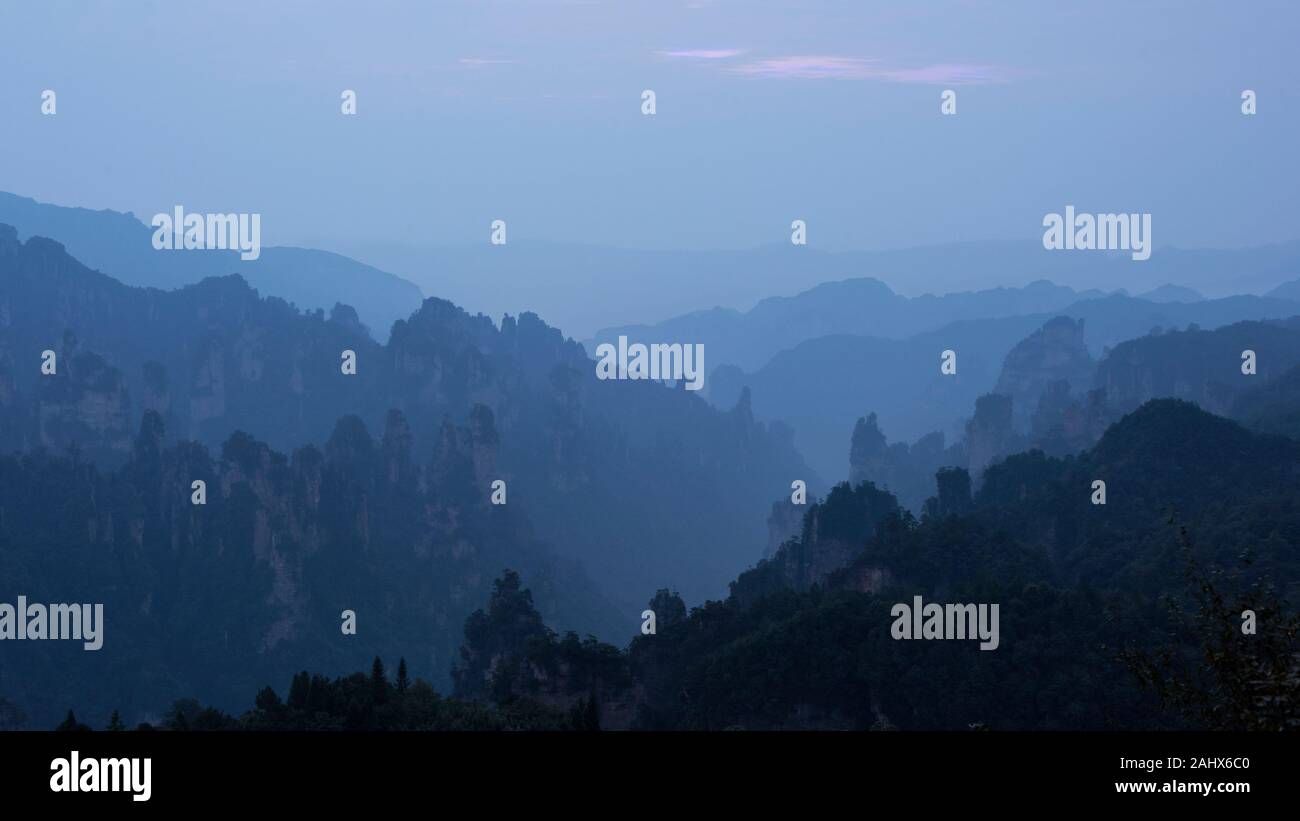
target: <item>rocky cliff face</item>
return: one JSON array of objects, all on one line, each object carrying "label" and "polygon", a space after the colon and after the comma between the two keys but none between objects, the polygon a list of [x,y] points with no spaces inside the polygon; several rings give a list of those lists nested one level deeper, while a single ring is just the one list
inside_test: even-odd
[{"label": "rocky cliff face", "polygon": [[[867,541],[881,523],[901,511],[893,495],[865,482],[853,487],[846,483],[835,486],[824,500],[809,504],[799,536],[785,541],[772,555],[739,577],[732,585],[730,593],[742,602],[753,602],[766,595],[782,590],[804,591],[826,582],[858,559]],[[865,570],[856,583],[877,590],[893,577],[885,567]]]},{"label": "rocky cliff face", "polygon": [[1257,431],[1287,436],[1293,439],[1300,439],[1300,366],[1296,366],[1257,388],[1245,391],[1234,400],[1232,415],[1248,427]]},{"label": "rocky cliff face", "polygon": [[[1122,343],[1108,353],[1099,366],[1093,386],[1104,391],[1117,413],[1125,413],[1154,398],[1176,398],[1192,401],[1211,413],[1229,414],[1237,396],[1282,374],[1300,363],[1300,316],[1289,320],[1241,322],[1210,331],[1192,329],[1154,333]],[[1248,374],[1243,371],[1245,351],[1254,352],[1255,373]]]},{"label": "rocky cliff face", "polygon": [[997,394],[989,394],[978,398],[974,416],[966,425],[965,449],[968,457],[968,469],[971,476],[978,478],[988,466],[1004,456],[1013,453],[1019,448],[1021,441],[1016,432],[1013,420],[1013,400],[1008,396]]},{"label": "rocky cliff face", "polygon": [[1117,418],[1107,402],[1105,391],[1100,389],[1092,390],[1083,395],[1073,395],[1068,383],[1063,380],[1049,384],[1043,391],[1031,422],[1029,445],[1053,456],[1062,456],[1083,450],[1094,444]]},{"label": "rocky cliff face", "polygon": [[131,441],[131,403],[127,389],[119,371],[93,352],[80,350],[74,335],[65,334],[61,349],[51,361],[52,372],[41,376],[34,397],[35,439],[42,446],[58,452],[77,446],[95,457],[125,456]]},{"label": "rocky cliff face", "polygon": [[[764,559],[772,558],[784,543],[798,536],[801,530],[806,506],[794,504],[789,498],[773,503],[768,520],[768,538],[763,555]],[[815,498],[807,501],[815,503]]]},{"label": "rocky cliff face", "polygon": [[934,491],[934,475],[940,467],[953,465],[965,465],[967,457],[964,447],[959,444],[947,448],[943,432],[931,433],[910,444],[900,442],[889,444],[879,427],[876,416],[873,412],[857,421],[851,439],[849,482],[854,485],[867,481],[894,494],[902,506],[919,515],[925,501]]},{"label": "rocky cliff face", "polygon": [[24,449],[29,445],[27,434],[30,427],[25,417],[28,407],[19,394],[15,377],[12,356],[8,351],[0,351],[0,430],[4,431],[8,440],[5,445],[9,449]]},{"label": "rocky cliff face", "polygon": [[851,484],[869,480],[878,480],[886,477],[893,467],[893,461],[889,457],[889,447],[885,437],[879,426],[876,414],[872,413],[866,417],[858,418],[851,437],[849,460],[849,480]]},{"label": "rocky cliff face", "polygon": [[1091,382],[1095,364],[1084,343],[1084,321],[1062,316],[1053,319],[1014,347],[1007,355],[993,393],[1009,396],[1012,401],[1013,417],[1019,430],[1025,430],[1042,394],[1052,385],[1063,382],[1073,391],[1085,390]]}]

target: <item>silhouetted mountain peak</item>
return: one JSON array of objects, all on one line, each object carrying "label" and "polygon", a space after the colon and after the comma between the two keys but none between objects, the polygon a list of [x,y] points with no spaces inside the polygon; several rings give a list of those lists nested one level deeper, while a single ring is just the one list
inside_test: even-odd
[{"label": "silhouetted mountain peak", "polygon": [[878,424],[877,415],[873,412],[866,417],[857,419],[852,435],[849,460],[851,473],[850,481],[854,480],[852,474],[872,461],[883,456],[887,448],[887,441]]}]

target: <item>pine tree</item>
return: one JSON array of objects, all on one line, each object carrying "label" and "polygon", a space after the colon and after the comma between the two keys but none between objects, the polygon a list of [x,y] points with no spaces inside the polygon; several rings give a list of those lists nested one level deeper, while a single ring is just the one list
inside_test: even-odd
[{"label": "pine tree", "polygon": [[404,657],[400,658],[396,681],[396,689],[399,694],[404,694],[409,686],[408,672],[406,663]]},{"label": "pine tree", "polygon": [[385,703],[387,699],[389,684],[386,678],[386,674],[384,666],[380,657],[376,656],[373,663],[371,677],[372,701],[376,705]]},{"label": "pine tree", "polygon": [[118,710],[115,709],[111,715],[107,730],[112,731],[122,731],[126,729],[122,721]]},{"label": "pine tree", "polygon": [[87,725],[78,722],[74,714],[73,710],[70,709],[64,721],[56,729],[56,731],[89,731],[91,728]]},{"label": "pine tree", "polygon": [[304,670],[293,677],[288,698],[288,704],[291,709],[303,711],[307,709],[310,697],[311,681],[309,674]]},{"label": "pine tree", "polygon": [[259,691],[255,699],[255,705],[257,709],[265,713],[279,713],[282,707],[279,697],[271,687],[268,686]]}]

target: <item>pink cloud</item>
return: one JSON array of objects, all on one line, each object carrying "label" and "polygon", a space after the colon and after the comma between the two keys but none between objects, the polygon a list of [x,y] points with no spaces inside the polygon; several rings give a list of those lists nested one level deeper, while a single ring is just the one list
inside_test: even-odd
[{"label": "pink cloud", "polygon": [[663,57],[681,59],[713,60],[730,58],[743,54],[745,50],[737,49],[697,49],[695,50],[681,50],[661,51],[657,53]]},{"label": "pink cloud", "polygon": [[937,64],[932,66],[910,69],[896,69],[889,72],[887,79],[897,82],[957,85],[962,84],[976,84],[1000,82],[1006,80],[1006,72],[994,66],[956,64]]},{"label": "pink cloud", "polygon": [[731,71],[751,76],[781,78],[862,78],[871,76],[880,69],[873,67],[873,61],[855,58],[828,56],[791,56],[757,61],[736,67]]},{"label": "pink cloud", "polygon": [[993,66],[958,64],[938,64],[915,68],[903,68],[884,66],[879,60],[849,57],[817,55],[813,56],[793,56],[756,61],[732,68],[733,72],[749,76],[771,78],[884,80],[892,82],[934,84],[975,84],[1001,81],[1005,76],[1003,71]]}]

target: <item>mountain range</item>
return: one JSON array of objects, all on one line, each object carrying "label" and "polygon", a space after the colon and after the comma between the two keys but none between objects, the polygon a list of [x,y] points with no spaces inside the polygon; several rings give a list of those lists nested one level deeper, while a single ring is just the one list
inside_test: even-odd
[{"label": "mountain range", "polygon": [[[875,413],[892,440],[911,441],[937,431],[951,440],[960,437],[975,398],[994,389],[1011,349],[1057,315],[1084,321],[1085,356],[1104,358],[1108,349],[1132,338],[1187,327],[1210,329],[1245,320],[1280,319],[1300,315],[1300,303],[1274,297],[1238,296],[1189,302],[1153,302],[1116,293],[1074,302],[1048,312],[959,320],[905,339],[885,339],[863,334],[838,334],[812,338],[779,352],[760,368],[747,372],[734,366],[720,365],[710,374],[709,399],[727,407],[744,387],[749,389],[756,416],[785,422],[794,429],[797,445],[820,475],[833,478],[844,475],[842,444],[856,420],[866,412]],[[943,351],[956,353],[956,374],[943,374],[940,368]]]},{"label": "mountain range", "polygon": [[[256,290],[243,269],[208,277],[202,253],[136,255],[143,225],[130,216],[0,201],[27,220],[47,219],[52,239],[0,223],[0,574],[35,599],[102,601],[111,615],[102,655],[50,642],[9,647],[0,675],[0,719],[14,703],[44,726],[75,700],[98,722],[115,708],[148,719],[170,699],[191,696],[228,710],[258,691],[258,711],[275,711],[266,682],[356,670],[374,655],[409,658],[411,670],[467,701],[494,701],[500,711],[487,725],[581,713],[586,725],[656,728],[880,728],[1189,726],[1161,713],[1101,644],[1153,646],[1170,633],[1154,605],[1182,557],[1168,517],[1187,524],[1194,558],[1222,565],[1250,553],[1249,582],[1270,574],[1293,597],[1300,306],[1285,283],[1268,295],[1225,295],[1202,276],[1174,277],[1140,297],[1031,280],[1024,286],[905,297],[877,278],[858,276],[759,301],[749,310],[690,311],[667,322],[605,331],[651,341],[703,343],[708,352],[707,396],[657,382],[599,378],[587,349],[531,311],[494,320],[441,298],[407,300],[410,284],[387,278],[364,315],[348,302],[375,272],[343,257],[264,253]],[[889,603],[918,594],[1002,602],[1007,616],[1001,654],[953,653],[887,639]],[[1286,253],[1264,249],[1252,282],[1283,279]],[[63,238],[153,284],[83,264]],[[661,629],[614,648],[636,633],[647,600]],[[1088,500],[1096,478],[1110,486],[1105,507]],[[795,479],[808,483],[807,505],[790,500]],[[340,632],[340,616],[357,616],[356,638]],[[1199,648],[1184,641],[1171,652],[1193,658]],[[302,692],[288,700],[309,721]],[[303,284],[325,268],[339,275]]]},{"label": "mountain range", "polygon": [[[76,449],[109,467],[127,458],[143,412],[156,411],[172,436],[218,447],[238,430],[285,451],[326,442],[340,416],[355,415],[371,430],[380,430],[390,409],[400,410],[411,423],[414,454],[423,461],[439,446],[444,419],[464,425],[479,404],[492,410],[500,445],[495,478],[507,482],[507,504],[520,506],[559,554],[580,560],[615,601],[638,600],[656,587],[673,582],[694,599],[717,594],[735,570],[753,559],[770,502],[799,478],[818,488],[818,480],[796,451],[788,428],[755,422],[746,399],[722,412],[689,391],[646,382],[599,380],[582,347],[531,313],[494,322],[432,297],[396,324],[386,345],[373,340],[350,306],[304,312],[276,297],[262,297],[238,275],[211,278],[170,291],[128,286],[82,265],[53,240],[36,237],[20,243],[13,228],[0,227],[0,404],[7,448]],[[42,373],[45,350],[56,356],[56,373]],[[355,374],[344,373],[343,359],[355,356]]]},{"label": "mountain range", "polygon": [[[1084,293],[1124,291],[1163,302],[1170,297],[1159,289],[1171,283],[1211,298],[1247,293],[1260,295],[1300,277],[1300,242],[1236,249],[1191,249],[1157,247],[1148,261],[1134,262],[1128,255],[1103,252],[1052,252],[1044,249],[1040,238],[967,242],[878,251],[830,251],[783,242],[744,249],[700,251],[651,250],[546,242],[512,237],[506,245],[491,245],[486,225],[481,244],[444,246],[357,242],[323,237],[318,243],[403,276],[426,291],[492,316],[533,310],[578,339],[588,340],[608,329],[636,325],[652,325],[689,314],[717,310],[746,312],[770,297],[792,297],[826,282],[868,278],[886,283],[895,293],[911,297],[1023,287],[1043,279]],[[876,335],[867,327],[853,332]]]},{"label": "mountain range", "polygon": [[[58,206],[0,191],[0,223],[15,227],[21,240],[35,236],[58,239],[79,262],[130,285],[174,289],[209,277],[237,273],[264,295],[279,297],[305,310],[328,309],[340,302],[351,306],[376,338],[385,340],[393,322],[409,315],[423,301],[420,289],[407,280],[342,255],[314,249],[269,245],[262,248],[258,259],[242,260],[238,251],[190,249],[182,253],[159,252],[152,245],[154,229],[131,213]],[[171,214],[171,203],[159,207],[161,212]],[[268,224],[266,237],[274,237],[273,227]]]}]

